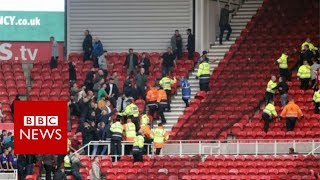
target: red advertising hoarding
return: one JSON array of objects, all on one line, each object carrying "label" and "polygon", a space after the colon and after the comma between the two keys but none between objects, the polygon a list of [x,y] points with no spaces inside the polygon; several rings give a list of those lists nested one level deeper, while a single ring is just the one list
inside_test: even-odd
[{"label": "red advertising hoarding", "polygon": [[[13,60],[32,61],[49,61],[51,58],[51,42],[0,42],[0,60]],[[59,43],[59,57],[62,58],[63,56],[63,43]]]}]

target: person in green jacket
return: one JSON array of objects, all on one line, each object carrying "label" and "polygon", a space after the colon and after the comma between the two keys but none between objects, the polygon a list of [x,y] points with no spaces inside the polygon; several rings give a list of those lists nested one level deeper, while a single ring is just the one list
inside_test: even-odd
[{"label": "person in green jacket", "polygon": [[144,143],[144,139],[143,135],[139,132],[138,132],[136,137],[134,139],[132,152],[133,154],[134,162],[142,162],[143,160],[143,151]]},{"label": "person in green jacket", "polygon": [[106,87],[106,83],[105,85],[104,83],[98,92],[97,102],[99,102],[99,100],[100,100],[103,95],[104,97],[106,93],[105,89]]}]

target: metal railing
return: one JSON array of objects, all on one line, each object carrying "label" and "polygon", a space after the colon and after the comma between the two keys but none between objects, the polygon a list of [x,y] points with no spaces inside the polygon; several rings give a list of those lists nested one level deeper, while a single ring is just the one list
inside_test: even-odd
[{"label": "metal railing", "polygon": [[[289,148],[294,148],[296,153],[303,154],[320,154],[320,139],[294,139],[290,140],[286,139],[245,139],[241,140],[171,140],[166,142],[162,151],[162,155],[275,155],[288,154]],[[110,154],[110,141],[92,141],[77,151],[77,152],[84,155],[83,150],[86,148],[88,148],[86,155],[93,156],[90,152],[93,145],[108,146],[108,154]],[[124,150],[126,145],[132,145],[132,142],[122,142],[121,146],[122,148],[121,155],[125,155]],[[153,144],[145,144],[149,147],[147,155],[153,155],[154,153]],[[150,153],[149,148],[151,151]]]},{"label": "metal railing", "polygon": [[0,170],[0,179],[3,180],[18,180],[18,172],[15,168],[15,170]]}]

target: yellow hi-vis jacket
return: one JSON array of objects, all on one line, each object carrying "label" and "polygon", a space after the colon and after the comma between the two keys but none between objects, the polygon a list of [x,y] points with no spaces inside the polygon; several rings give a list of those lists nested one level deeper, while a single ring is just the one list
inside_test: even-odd
[{"label": "yellow hi-vis jacket", "polygon": [[276,117],[277,115],[277,113],[274,105],[270,103],[269,102],[263,111],[263,112],[267,114],[271,117],[272,116]]},{"label": "yellow hi-vis jacket", "polygon": [[155,148],[163,148],[164,144],[165,141],[168,140],[169,136],[167,132],[165,131],[163,127],[157,127],[156,129],[152,130],[151,137],[154,141],[153,140]]},{"label": "yellow hi-vis jacket", "polygon": [[277,86],[277,83],[272,81],[273,80],[270,80],[267,85],[267,87],[266,91],[274,94],[275,92],[274,88]]},{"label": "yellow hi-vis jacket", "polygon": [[197,73],[197,75],[199,78],[204,75],[210,75],[210,64],[208,62],[204,61],[199,65]]},{"label": "yellow hi-vis jacket", "polygon": [[113,123],[110,128],[110,130],[112,133],[112,138],[117,139],[122,139],[123,127],[123,126],[118,120],[117,122]]},{"label": "yellow hi-vis jacket", "polygon": [[319,90],[315,92],[313,96],[313,101],[317,103],[319,103],[320,101],[320,90]]},{"label": "yellow hi-vis jacket", "polygon": [[123,126],[125,138],[125,141],[133,141],[136,136],[136,128],[134,123],[130,122],[128,123],[127,123],[124,125]]},{"label": "yellow hi-vis jacket", "polygon": [[297,74],[299,78],[303,79],[306,78],[311,78],[311,67],[308,65],[302,65],[298,70],[298,74]]},{"label": "yellow hi-vis jacket", "polygon": [[304,42],[301,46],[301,50],[303,50],[305,45],[308,45],[310,50],[312,51],[316,51],[318,48],[315,47],[312,43],[308,42]]},{"label": "yellow hi-vis jacket", "polygon": [[284,53],[283,52],[281,56],[277,61],[278,65],[279,63],[279,68],[283,69],[287,69],[288,67],[287,58],[289,57]]},{"label": "yellow hi-vis jacket", "polygon": [[67,168],[71,168],[71,159],[69,155],[66,155],[64,158],[64,167]]},{"label": "yellow hi-vis jacket", "polygon": [[144,137],[140,135],[136,136],[134,139],[133,146],[136,147],[143,148],[144,144]]},{"label": "yellow hi-vis jacket", "polygon": [[140,125],[145,125],[149,124],[150,119],[149,118],[147,114],[144,114],[141,116]]},{"label": "yellow hi-vis jacket", "polygon": [[131,116],[135,117],[135,118],[139,116],[139,110],[137,106],[138,105],[136,105],[132,103],[130,105],[126,106],[125,110],[123,111],[125,112],[118,113],[118,115],[123,116]]},{"label": "yellow hi-vis jacket", "polygon": [[165,90],[171,90],[171,85],[175,83],[176,83],[176,80],[175,76],[174,79],[170,79],[169,77],[164,77],[159,81],[159,85]]}]

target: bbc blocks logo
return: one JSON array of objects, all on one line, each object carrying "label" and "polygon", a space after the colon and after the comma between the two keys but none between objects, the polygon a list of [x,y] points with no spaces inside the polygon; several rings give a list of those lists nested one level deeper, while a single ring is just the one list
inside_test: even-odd
[{"label": "bbc blocks logo", "polygon": [[15,153],[20,154],[67,154],[67,127],[68,109],[66,101],[16,101],[14,104],[15,111],[14,112],[14,139]]}]

